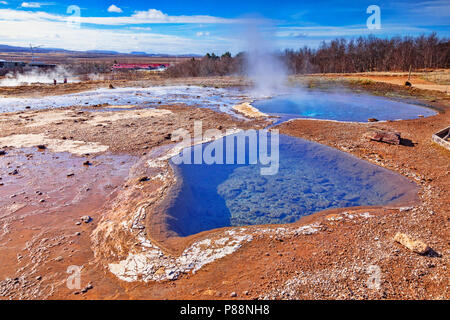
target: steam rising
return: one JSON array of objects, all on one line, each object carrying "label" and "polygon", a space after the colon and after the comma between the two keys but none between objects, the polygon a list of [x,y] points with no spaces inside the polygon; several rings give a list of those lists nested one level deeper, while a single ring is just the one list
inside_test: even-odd
[{"label": "steam rising", "polygon": [[58,83],[62,83],[66,77],[70,82],[80,82],[70,71],[61,66],[59,66],[52,70],[44,70],[35,69],[21,73],[15,72],[11,72],[6,74],[5,78],[0,80],[0,86],[5,86],[9,87],[14,86],[27,85],[36,83],[47,84],[53,83],[56,79]]},{"label": "steam rising", "polygon": [[266,97],[275,95],[284,89],[287,78],[287,68],[277,51],[274,45],[273,35],[268,31],[267,24],[262,20],[250,19],[246,26],[246,49],[247,53],[245,61],[246,63],[246,72],[248,76],[254,83],[254,87],[252,95],[258,97]]}]

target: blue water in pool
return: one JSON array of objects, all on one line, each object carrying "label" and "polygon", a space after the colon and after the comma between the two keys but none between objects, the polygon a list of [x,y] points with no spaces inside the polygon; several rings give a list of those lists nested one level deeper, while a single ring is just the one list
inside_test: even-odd
[{"label": "blue water in pool", "polygon": [[[384,205],[407,200],[415,199],[417,192],[415,184],[395,173],[329,147],[290,136],[280,135],[279,146],[279,169],[276,175],[261,175],[260,167],[268,167],[260,164],[249,165],[249,144],[247,139],[245,164],[184,164],[176,165],[170,162],[180,179],[172,200],[168,207],[167,222],[171,230],[184,237],[203,231],[221,227],[263,224],[274,224],[291,223],[306,215],[326,209],[333,208],[372,205]],[[226,163],[226,148],[224,147],[223,162]],[[194,148],[185,149],[192,156]],[[209,144],[200,145],[203,151]],[[220,139],[220,143],[225,143],[225,139]],[[236,146],[234,152],[236,161]]]},{"label": "blue water in pool", "polygon": [[435,115],[436,112],[428,108],[400,101],[395,101],[387,98],[374,96],[366,94],[359,94],[351,92],[335,92],[312,90],[306,90],[298,93],[279,96],[271,99],[258,101],[253,104],[262,112],[280,116],[279,122],[294,118],[308,118],[360,122],[366,122],[370,118],[375,118],[381,121],[385,120],[412,119],[417,118],[421,115],[425,117]]}]

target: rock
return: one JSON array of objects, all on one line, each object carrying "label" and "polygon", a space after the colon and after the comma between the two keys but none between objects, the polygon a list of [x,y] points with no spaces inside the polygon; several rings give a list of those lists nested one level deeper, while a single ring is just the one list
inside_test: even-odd
[{"label": "rock", "polygon": [[382,142],[394,145],[400,145],[401,140],[401,136],[400,133],[396,132],[382,131],[373,131],[365,134],[365,137],[373,141]]},{"label": "rock", "polygon": [[85,161],[84,163],[83,161],[83,165],[88,166],[92,165],[93,164],[89,161]]},{"label": "rock", "polygon": [[41,276],[37,276],[35,279],[38,281],[39,281],[43,278]]},{"label": "rock", "polygon": [[115,89],[115,87],[111,84],[109,84],[109,89]]},{"label": "rock", "polygon": [[2,150],[0,150],[0,156],[5,155],[6,155],[6,151]]},{"label": "rock", "polygon": [[90,216],[86,215],[84,216],[82,216],[81,219],[84,223],[88,223],[92,221],[93,220]]},{"label": "rock", "polygon": [[68,172],[67,177],[73,177],[75,175],[72,171],[71,173],[69,173]]},{"label": "rock", "polygon": [[375,118],[370,118],[369,117],[368,122],[378,122],[379,120]]},{"label": "rock", "polygon": [[149,178],[146,176],[141,176],[143,177],[139,178],[138,182],[144,182],[149,181]]},{"label": "rock", "polygon": [[77,227],[78,226],[81,225],[81,222],[76,222]]},{"label": "rock", "polygon": [[37,145],[37,148],[40,150],[45,150],[46,148],[46,146],[44,145]]},{"label": "rock", "polygon": [[413,85],[408,81],[406,81],[404,85],[408,87],[411,87]]},{"label": "rock", "polygon": [[54,260],[59,262],[63,260],[63,257],[61,256],[59,256],[54,259]]},{"label": "rock", "polygon": [[80,236],[82,234],[80,232],[76,232],[75,235],[76,236]]},{"label": "rock", "polygon": [[232,292],[230,295],[230,297],[237,297],[237,293],[236,292]]},{"label": "rock", "polygon": [[397,233],[394,237],[394,241],[395,241],[401,244],[410,250],[416,253],[423,255],[427,253],[432,249],[420,240],[416,240],[412,238],[406,234],[402,233]]}]

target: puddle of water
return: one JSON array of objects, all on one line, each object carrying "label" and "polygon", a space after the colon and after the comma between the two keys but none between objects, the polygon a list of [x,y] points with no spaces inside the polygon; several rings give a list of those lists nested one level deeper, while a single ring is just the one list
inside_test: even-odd
[{"label": "puddle of water", "polygon": [[[191,86],[164,86],[159,87],[139,88],[131,88],[101,89],[71,94],[38,98],[4,98],[0,99],[0,113],[20,111],[29,107],[29,109],[43,109],[76,106],[83,106],[87,108],[97,105],[106,104],[113,106],[128,106],[133,105],[150,107],[161,104],[185,104],[191,106],[205,107],[235,115],[235,113],[230,108],[241,101],[242,97],[240,91],[233,89],[209,88]],[[110,109],[114,112],[118,109]]]},{"label": "puddle of water", "polygon": [[308,118],[330,120],[360,122],[367,122],[368,118],[373,118],[383,121],[387,120],[410,119],[418,118],[420,114],[425,117],[435,115],[436,112],[428,108],[404,102],[391,100],[383,97],[345,92],[340,93],[314,90],[305,90],[297,93],[285,95],[266,100],[259,101],[254,104],[260,111],[280,117],[277,122],[278,123],[295,118]]},{"label": "puddle of water", "polygon": [[[175,197],[169,205],[167,221],[170,229],[182,236],[188,236],[199,232],[221,227],[266,224],[279,224],[295,222],[302,217],[325,209],[357,206],[384,205],[410,201],[417,198],[417,190],[416,185],[400,175],[329,147],[290,136],[280,135],[279,172],[271,176],[260,175],[261,165],[249,165],[248,151],[244,165],[226,165],[186,164],[176,165],[171,163],[181,182]],[[224,164],[226,157],[226,150],[224,146]],[[194,150],[190,147],[189,151],[193,154]],[[203,150],[210,144],[204,144]]]}]

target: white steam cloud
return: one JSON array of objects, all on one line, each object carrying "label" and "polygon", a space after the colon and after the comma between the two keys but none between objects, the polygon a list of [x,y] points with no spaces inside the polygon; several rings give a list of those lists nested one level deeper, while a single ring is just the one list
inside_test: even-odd
[{"label": "white steam cloud", "polygon": [[43,70],[35,69],[21,73],[15,72],[11,72],[5,75],[4,79],[0,79],[0,86],[8,87],[15,86],[35,84],[39,83],[42,84],[48,84],[53,83],[55,79],[58,83],[62,83],[66,77],[69,82],[80,82],[70,71],[61,66],[59,66],[52,70]]},{"label": "white steam cloud", "polygon": [[287,78],[287,68],[277,51],[273,41],[274,37],[268,30],[270,29],[263,20],[250,19],[246,26],[246,72],[248,76],[254,83],[254,88],[252,95],[259,97],[267,97],[272,96],[284,90]]}]

